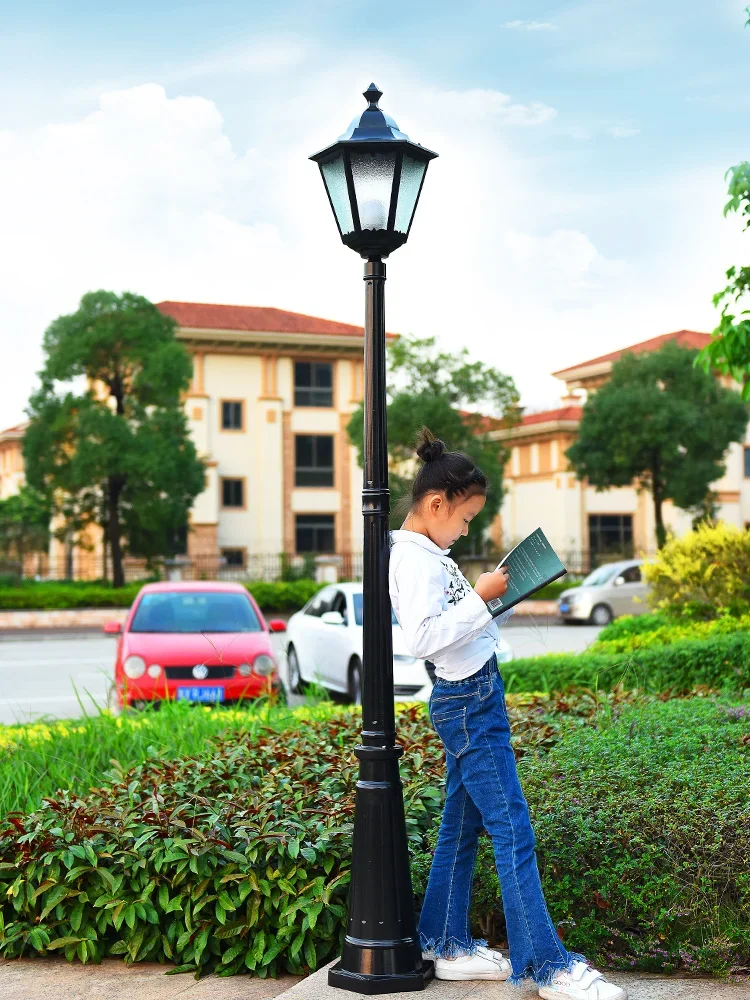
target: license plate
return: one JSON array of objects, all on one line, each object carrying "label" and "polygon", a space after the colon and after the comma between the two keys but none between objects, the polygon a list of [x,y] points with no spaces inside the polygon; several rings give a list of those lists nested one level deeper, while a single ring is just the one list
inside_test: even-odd
[{"label": "license plate", "polygon": [[177,692],[177,699],[199,702],[207,702],[212,703],[224,701],[224,687],[191,686],[191,687],[178,687]]},{"label": "license plate", "polygon": [[562,603],[564,604],[560,604],[559,610],[563,613],[568,613],[570,610],[570,605],[566,603]]}]

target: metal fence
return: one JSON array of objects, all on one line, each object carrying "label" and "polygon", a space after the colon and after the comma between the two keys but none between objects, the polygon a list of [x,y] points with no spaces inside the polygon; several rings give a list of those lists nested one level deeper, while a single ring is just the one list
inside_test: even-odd
[{"label": "metal fence", "polygon": [[[233,564],[219,554],[206,554],[157,559],[150,561],[125,557],[123,569],[126,584],[151,579],[212,580],[235,581],[292,581],[300,579],[339,580],[362,581],[363,559],[361,552],[345,552],[329,556],[319,556],[315,554],[248,553],[241,564]],[[25,559],[22,573],[20,563],[11,561],[0,562],[0,580],[26,579],[93,581],[112,581],[112,560],[100,554],[81,550],[75,550],[52,561],[44,554],[41,559]]]}]

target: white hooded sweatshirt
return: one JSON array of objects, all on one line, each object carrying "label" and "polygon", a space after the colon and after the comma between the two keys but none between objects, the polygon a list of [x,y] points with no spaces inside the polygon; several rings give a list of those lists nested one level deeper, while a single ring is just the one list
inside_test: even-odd
[{"label": "white hooded sweatshirt", "polygon": [[412,655],[434,662],[437,677],[453,681],[462,680],[477,672],[496,650],[499,626],[513,614],[513,608],[493,620],[483,599],[476,593],[448,554],[451,549],[441,550],[427,535],[407,530],[395,530],[390,533],[391,541],[389,576],[389,588],[392,607],[402,630],[406,647]]}]

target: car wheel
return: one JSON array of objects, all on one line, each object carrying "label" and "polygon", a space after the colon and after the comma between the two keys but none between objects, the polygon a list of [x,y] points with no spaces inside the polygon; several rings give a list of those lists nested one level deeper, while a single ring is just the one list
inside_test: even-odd
[{"label": "car wheel", "polygon": [[123,712],[123,706],[118,695],[117,687],[115,683],[112,683],[109,688],[107,698],[107,706],[109,711],[112,716],[120,716]]},{"label": "car wheel", "polygon": [[288,670],[287,674],[289,691],[295,694],[300,693],[301,685],[301,673],[298,658],[294,647],[290,645],[287,654],[287,662]]},{"label": "car wheel", "polygon": [[361,662],[358,657],[353,657],[350,662],[348,674],[348,700],[356,705],[362,705],[362,669]]},{"label": "car wheel", "polygon": [[613,615],[611,609],[605,604],[598,604],[593,609],[591,613],[590,620],[593,625],[603,627],[609,624],[613,619]]}]

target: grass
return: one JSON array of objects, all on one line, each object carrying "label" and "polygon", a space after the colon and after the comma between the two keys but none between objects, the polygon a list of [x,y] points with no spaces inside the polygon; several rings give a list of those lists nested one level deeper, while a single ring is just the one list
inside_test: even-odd
[{"label": "grass", "polygon": [[174,759],[195,755],[204,749],[207,740],[214,736],[233,733],[250,737],[268,730],[278,731],[326,717],[333,708],[332,704],[312,699],[308,705],[292,709],[261,699],[238,707],[217,708],[176,702],[164,702],[158,709],[114,717],[105,711],[73,720],[50,721],[0,726],[0,815],[37,808],[44,797],[54,796],[59,789],[69,789],[80,795],[98,785],[104,772],[110,770],[113,760],[126,769],[151,758]]}]

